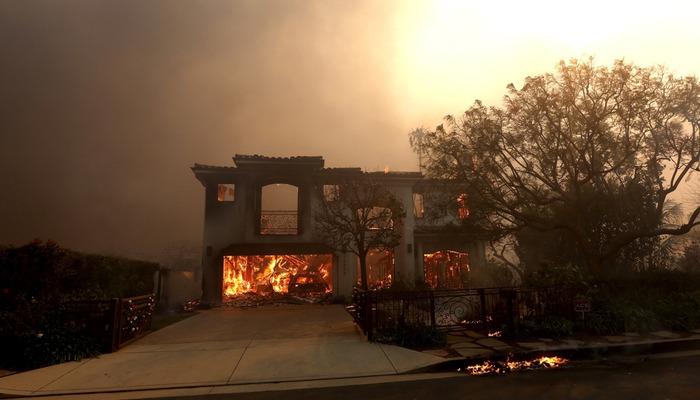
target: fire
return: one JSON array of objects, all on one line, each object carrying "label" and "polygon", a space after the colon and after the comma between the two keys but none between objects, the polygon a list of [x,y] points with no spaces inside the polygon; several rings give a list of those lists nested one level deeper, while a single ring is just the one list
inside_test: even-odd
[{"label": "fire", "polygon": [[[314,280],[311,276],[318,276],[317,281],[327,291],[331,290],[330,270],[332,266],[332,255],[328,254],[320,255],[268,255],[246,256],[225,256],[223,262],[223,297],[229,297],[251,292],[262,294],[277,293],[288,293],[290,282],[294,277],[301,280],[296,283],[307,284]],[[318,279],[322,279],[323,284]]]},{"label": "fire", "polygon": [[[393,250],[379,249],[371,249],[367,255],[367,271],[368,285],[370,289],[377,289],[390,287],[392,283],[393,272],[394,268],[394,255]],[[358,258],[357,271],[358,284],[359,284],[361,275],[359,260]]]},{"label": "fire", "polygon": [[468,253],[460,252],[449,250],[444,250],[433,253],[424,254],[425,281],[433,288],[460,288],[464,287],[469,275],[470,270]]},{"label": "fire", "polygon": [[472,375],[483,375],[504,374],[509,372],[525,370],[545,369],[561,367],[569,362],[569,360],[558,356],[544,356],[532,360],[516,361],[509,359],[505,361],[487,361],[483,363],[465,367],[466,372]]}]

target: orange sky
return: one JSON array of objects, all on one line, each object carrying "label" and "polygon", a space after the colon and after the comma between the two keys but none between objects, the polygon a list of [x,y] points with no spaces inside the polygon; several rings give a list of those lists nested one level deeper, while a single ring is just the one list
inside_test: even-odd
[{"label": "orange sky", "polygon": [[[401,114],[405,129],[423,125],[430,127],[435,126],[446,113],[459,114],[477,98],[491,105],[498,105],[508,83],[521,84],[524,77],[553,71],[559,59],[594,57],[597,65],[610,65],[618,58],[643,66],[664,65],[670,73],[678,75],[696,75],[700,70],[700,24],[696,21],[700,13],[700,1],[617,1],[605,0],[571,1],[542,0],[528,1],[491,1],[473,2],[454,0],[436,0],[407,4],[396,17],[397,46],[395,95],[401,105]],[[696,202],[698,189],[696,178],[683,187],[672,197],[681,202]]]},{"label": "orange sky", "polygon": [[509,82],[519,85],[525,76],[552,72],[560,59],[593,57],[598,65],[611,65],[616,58],[646,66],[662,64],[677,75],[697,74],[700,69],[700,24],[696,21],[700,13],[700,1],[625,1],[603,0],[571,1],[482,1],[436,0],[421,2],[407,2],[396,16],[397,48],[398,56],[392,61],[395,66],[394,94],[400,101],[406,128],[422,124],[435,124],[444,113],[460,113],[477,98],[489,104],[498,104]]}]

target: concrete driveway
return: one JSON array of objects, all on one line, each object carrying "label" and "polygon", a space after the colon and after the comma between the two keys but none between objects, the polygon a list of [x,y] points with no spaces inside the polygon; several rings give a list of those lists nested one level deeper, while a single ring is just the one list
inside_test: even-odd
[{"label": "concrete driveway", "polygon": [[213,386],[374,376],[399,374],[436,363],[443,362],[442,358],[398,347],[367,342],[355,326],[343,307],[338,305],[280,305],[243,310],[224,308],[209,310],[150,334],[118,352],[79,362],[67,363],[0,378],[0,392],[19,395],[98,392],[163,388]]}]

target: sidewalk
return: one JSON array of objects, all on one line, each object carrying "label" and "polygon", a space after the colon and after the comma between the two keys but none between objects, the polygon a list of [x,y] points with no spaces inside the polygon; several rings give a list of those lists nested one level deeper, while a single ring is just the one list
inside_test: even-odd
[{"label": "sidewalk", "polygon": [[[107,398],[118,399],[274,390],[364,384],[453,376],[458,369],[466,364],[510,355],[523,358],[544,355],[561,355],[575,360],[618,354],[628,355],[700,349],[700,330],[684,333],[661,331],[644,336],[632,334],[557,341],[545,338],[526,341],[509,341],[496,337],[487,337],[471,331],[448,336],[448,349],[419,352],[395,346],[367,342],[341,306],[295,306],[285,305],[243,310],[222,308],[206,311],[150,334],[119,352],[77,362],[67,363],[7,376],[0,378],[0,394],[26,396],[70,395],[64,398]],[[421,376],[416,372],[433,372]]]},{"label": "sidewalk", "polygon": [[0,378],[0,393],[12,395],[32,395],[94,393],[131,390],[234,385],[393,375],[427,367],[445,360],[439,357],[395,346],[370,343],[359,333],[342,306],[292,306],[286,305],[244,310],[222,308],[206,311],[153,333],[117,352],[78,362],[66,363]]}]

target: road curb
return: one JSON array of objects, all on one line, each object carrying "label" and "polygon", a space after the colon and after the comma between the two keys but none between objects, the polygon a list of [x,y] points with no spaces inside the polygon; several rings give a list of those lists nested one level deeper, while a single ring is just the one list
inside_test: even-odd
[{"label": "road curb", "polygon": [[526,350],[507,353],[497,353],[486,356],[453,358],[428,366],[404,372],[406,374],[455,371],[468,365],[478,364],[490,360],[504,360],[508,358],[515,360],[530,359],[545,356],[560,356],[575,361],[581,361],[607,358],[613,356],[634,356],[692,350],[700,350],[700,337],[664,340],[652,340],[629,343],[616,343],[612,344],[600,343],[589,345],[566,347],[558,346],[547,349]]}]

